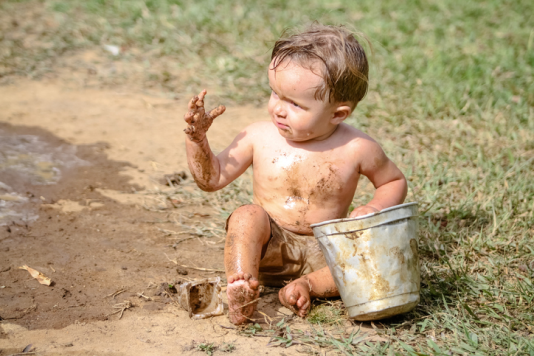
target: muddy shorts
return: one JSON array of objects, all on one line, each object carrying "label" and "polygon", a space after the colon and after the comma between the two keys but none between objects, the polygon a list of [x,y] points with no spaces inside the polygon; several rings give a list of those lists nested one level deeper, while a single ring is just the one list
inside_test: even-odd
[{"label": "muddy shorts", "polygon": [[[288,281],[293,280],[327,266],[324,256],[314,236],[300,235],[282,228],[269,216],[271,231],[271,236],[259,265],[259,280],[262,285],[277,287],[283,287]],[[228,223],[230,216],[226,223],[226,231],[228,228]]]}]

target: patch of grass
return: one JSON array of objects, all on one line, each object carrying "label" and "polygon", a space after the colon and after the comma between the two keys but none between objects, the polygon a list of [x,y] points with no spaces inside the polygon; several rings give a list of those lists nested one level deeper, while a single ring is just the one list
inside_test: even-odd
[{"label": "patch of grass", "polygon": [[[408,201],[420,202],[419,244],[422,276],[421,303],[412,313],[380,322],[388,343],[351,342],[347,352],[369,354],[477,354],[510,355],[534,354],[534,283],[534,100],[534,30],[531,24],[534,2],[525,0],[472,2],[444,1],[371,1],[327,0],[263,1],[236,0],[232,2],[164,0],[102,0],[46,1],[0,1],[0,77],[16,74],[36,76],[52,69],[55,58],[74,49],[111,44],[121,46],[123,54],[110,60],[143,62],[148,83],[159,83],[162,90],[178,92],[188,96],[206,86],[212,94],[236,102],[265,102],[268,94],[266,69],[272,44],[285,27],[299,26],[315,19],[328,24],[345,24],[367,33],[376,49],[371,59],[371,89],[348,122],[376,138],[409,179]],[[236,207],[251,200],[250,174],[217,193],[205,193],[187,186],[151,193],[158,199],[175,198],[179,205],[208,204],[221,213],[217,218],[218,230],[211,226],[190,227],[193,233],[221,237],[224,220]],[[315,345],[333,345],[334,341],[344,344],[347,337],[292,332],[278,331],[283,345],[313,335]],[[372,186],[362,177],[353,205],[365,204],[373,194]]]},{"label": "patch of grass", "polygon": [[205,353],[211,356],[213,353],[217,348],[214,343],[201,343],[196,346],[196,349]]},{"label": "patch of grass", "polygon": [[318,303],[316,300],[306,319],[309,323],[314,324],[328,325],[338,323],[347,320],[347,318],[344,314],[342,303],[341,301],[330,302],[324,303]]},{"label": "patch of grass", "polygon": [[231,353],[236,350],[236,346],[232,343],[224,343],[217,349],[222,352]]}]

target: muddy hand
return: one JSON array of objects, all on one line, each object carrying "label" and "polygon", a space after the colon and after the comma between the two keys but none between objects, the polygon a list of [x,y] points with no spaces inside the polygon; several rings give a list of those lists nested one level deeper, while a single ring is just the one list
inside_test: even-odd
[{"label": "muddy hand", "polygon": [[370,206],[364,205],[365,206],[361,206],[353,210],[349,216],[351,218],[352,218],[369,214],[373,213],[377,213],[380,211],[379,210],[375,208]]},{"label": "muddy hand", "polygon": [[184,131],[192,141],[199,142],[204,139],[207,131],[215,118],[222,114],[226,109],[224,105],[221,105],[207,113],[205,112],[204,103],[204,98],[207,93],[208,92],[204,89],[199,95],[192,98],[188,105],[189,111],[183,116],[188,125]]}]

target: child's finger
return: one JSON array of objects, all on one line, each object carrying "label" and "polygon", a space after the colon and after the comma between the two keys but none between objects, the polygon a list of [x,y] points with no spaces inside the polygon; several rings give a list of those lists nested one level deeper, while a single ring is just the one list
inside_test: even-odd
[{"label": "child's finger", "polygon": [[213,121],[216,117],[217,117],[224,113],[226,109],[224,105],[221,105],[216,108],[210,111],[208,115],[210,116]]},{"label": "child's finger", "polygon": [[193,118],[195,113],[191,111],[187,112],[184,116],[184,120],[189,124],[192,124]]},{"label": "child's finger", "polygon": [[202,101],[203,101],[205,96],[206,96],[207,92],[206,88],[205,90],[204,88],[199,95],[199,100]]},{"label": "child's finger", "polygon": [[207,93],[206,89],[205,89],[199,94],[198,99],[195,104],[199,108],[204,107],[204,98]]},{"label": "child's finger", "polygon": [[199,99],[200,98],[196,95],[194,96],[193,96],[191,100],[190,100],[188,104],[188,108],[191,110],[193,110],[197,109],[196,103]]}]

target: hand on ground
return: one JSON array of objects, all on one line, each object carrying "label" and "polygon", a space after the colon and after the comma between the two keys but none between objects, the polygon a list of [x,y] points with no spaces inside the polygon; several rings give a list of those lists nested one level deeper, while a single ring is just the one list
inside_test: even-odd
[{"label": "hand on ground", "polygon": [[351,218],[365,215],[373,213],[378,213],[380,210],[370,206],[365,205],[357,208],[352,211],[349,216]]},{"label": "hand on ground", "polygon": [[227,288],[228,305],[229,309],[229,319],[233,324],[238,325],[248,322],[254,312],[259,298],[259,284],[258,280],[247,273],[239,272],[232,275],[227,278],[228,283]]},{"label": "hand on ground", "polygon": [[282,304],[286,307],[291,310],[300,317],[305,317],[308,313],[311,305],[310,298],[310,292],[311,288],[309,283],[307,279],[303,278],[298,279],[293,281],[287,285],[279,291],[279,299]]},{"label": "hand on ground", "polygon": [[207,113],[205,112],[204,103],[204,98],[207,93],[205,89],[197,96],[194,96],[190,101],[188,106],[189,110],[184,116],[184,119],[188,125],[184,131],[192,141],[199,142],[205,138],[206,134],[214,119],[223,113],[226,109],[224,105],[221,105]]}]

